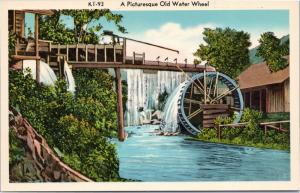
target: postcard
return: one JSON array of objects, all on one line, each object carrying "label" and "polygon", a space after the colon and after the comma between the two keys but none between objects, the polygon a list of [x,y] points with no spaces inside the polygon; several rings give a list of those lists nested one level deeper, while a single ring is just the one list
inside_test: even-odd
[{"label": "postcard", "polygon": [[197,1],[121,0],[31,1],[3,0],[1,4],[1,149],[1,190],[6,191],[175,191],[300,190],[299,130],[299,1],[239,1],[203,0]]}]

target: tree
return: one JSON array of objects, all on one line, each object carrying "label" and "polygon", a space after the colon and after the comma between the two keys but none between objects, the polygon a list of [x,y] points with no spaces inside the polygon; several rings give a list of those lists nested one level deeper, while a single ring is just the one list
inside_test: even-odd
[{"label": "tree", "polygon": [[60,19],[62,14],[60,10],[54,10],[54,14],[51,16],[42,16],[39,18],[40,30],[39,36],[40,39],[49,40],[53,41],[54,43],[63,44],[71,44],[76,42],[76,40],[74,35],[74,31],[75,30],[66,28],[66,25],[62,23]]},{"label": "tree", "polygon": [[[194,56],[199,57],[201,61],[207,61],[209,65],[213,66],[219,71],[228,75],[232,77],[237,77],[242,70],[249,65],[249,47],[251,44],[250,39],[250,35],[242,31],[237,31],[233,29],[227,28],[224,29],[220,28],[213,29],[207,28],[203,32],[205,44],[201,44],[197,50],[194,54]],[[199,61],[196,60],[198,64]]]},{"label": "tree", "polygon": [[256,56],[260,56],[260,57],[264,58],[271,72],[275,72],[283,69],[287,67],[288,65],[287,59],[283,57],[289,54],[289,41],[282,43],[281,44],[281,40],[275,36],[273,32],[267,32],[262,34],[260,39],[259,40],[260,45],[259,46],[257,50]]},{"label": "tree", "polygon": [[[103,26],[98,22],[99,23],[95,22],[98,21],[102,18],[106,19],[109,22],[114,22],[114,23],[120,32],[125,33],[126,29],[120,24],[123,16],[119,14],[115,14],[113,13],[108,9],[97,9],[93,10],[63,10],[62,13],[66,15],[72,16],[74,20],[74,33],[77,43],[97,43],[99,42],[99,38],[96,33],[103,29]],[[98,25],[90,26],[93,24],[97,24]]]},{"label": "tree", "polygon": [[[121,24],[123,16],[119,14],[114,14],[108,9],[96,9],[94,10],[55,10],[54,15],[50,16],[44,16],[40,18],[40,23],[41,29],[40,36],[44,39],[51,40],[57,43],[63,44],[72,43],[76,43],[97,44],[99,41],[99,36],[97,33],[101,31],[103,27],[100,22],[100,19],[104,18],[107,22],[114,22],[117,28],[121,33],[125,33],[126,30]],[[72,16],[74,23],[74,29],[68,29],[61,21],[61,15]]]}]

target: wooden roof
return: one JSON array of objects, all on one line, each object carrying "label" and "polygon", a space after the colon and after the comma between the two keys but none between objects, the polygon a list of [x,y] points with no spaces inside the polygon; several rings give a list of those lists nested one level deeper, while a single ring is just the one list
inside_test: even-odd
[{"label": "wooden roof", "polygon": [[238,76],[238,81],[240,88],[240,89],[244,89],[257,87],[281,83],[287,79],[289,78],[289,66],[282,70],[275,72],[271,73],[265,61],[264,63],[254,64],[249,67]]},{"label": "wooden roof", "polygon": [[51,10],[20,10],[28,13],[33,13],[42,15],[46,15],[50,16],[54,14],[55,13]]}]

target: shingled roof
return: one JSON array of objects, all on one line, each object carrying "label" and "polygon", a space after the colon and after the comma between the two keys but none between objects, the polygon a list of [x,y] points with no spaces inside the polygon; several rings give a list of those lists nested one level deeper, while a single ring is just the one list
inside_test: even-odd
[{"label": "shingled roof", "polygon": [[289,66],[282,70],[275,72],[272,73],[265,62],[258,64],[254,64],[250,66],[238,76],[238,81],[240,88],[240,89],[244,89],[257,87],[269,85],[274,84],[281,83],[287,79],[289,78]]}]

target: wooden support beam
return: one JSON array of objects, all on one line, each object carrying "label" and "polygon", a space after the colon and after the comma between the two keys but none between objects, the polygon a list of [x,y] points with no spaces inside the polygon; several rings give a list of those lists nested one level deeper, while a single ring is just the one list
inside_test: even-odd
[{"label": "wooden support beam", "polygon": [[88,48],[86,43],[85,48],[85,61],[88,62]]},{"label": "wooden support beam", "polygon": [[69,61],[69,45],[67,45],[66,48],[66,60]]},{"label": "wooden support beam", "polygon": [[114,44],[113,49],[113,61],[116,62],[116,48]]},{"label": "wooden support beam", "polygon": [[97,45],[95,45],[94,51],[95,53],[94,58],[95,56],[94,61],[97,62],[97,56],[98,58],[97,53],[98,49],[97,51]]},{"label": "wooden support beam", "polygon": [[104,45],[104,62],[107,62],[107,54],[106,45]]},{"label": "wooden support beam", "polygon": [[133,59],[132,64],[135,64],[135,52],[133,52]]},{"label": "wooden support beam", "polygon": [[76,58],[76,62],[78,62],[78,54],[79,56],[78,51],[78,44],[76,44],[76,55],[75,53]]},{"label": "wooden support beam", "polygon": [[121,77],[120,68],[115,68],[116,85],[117,95],[117,104],[118,122],[118,135],[119,141],[124,141],[125,139],[124,121],[123,109],[122,92],[122,86]]},{"label": "wooden support beam", "polygon": [[145,52],[143,52],[143,64],[145,64]]},{"label": "wooden support beam", "polygon": [[126,61],[126,38],[123,38],[123,62],[125,65]]},{"label": "wooden support beam", "polygon": [[[36,57],[39,57],[39,43],[38,39],[39,33],[39,19],[38,14],[35,14],[35,53]],[[40,59],[36,59],[36,80],[39,84],[40,82]]]}]

